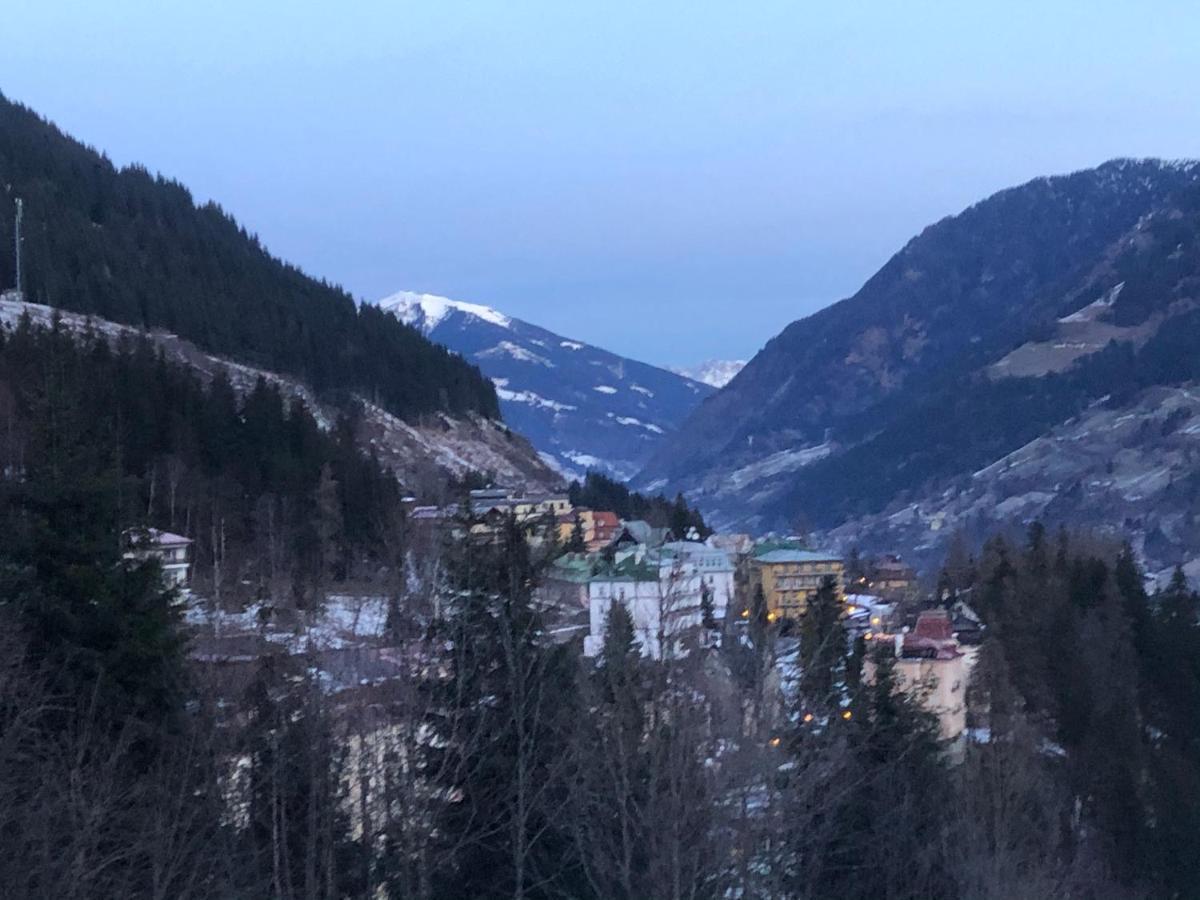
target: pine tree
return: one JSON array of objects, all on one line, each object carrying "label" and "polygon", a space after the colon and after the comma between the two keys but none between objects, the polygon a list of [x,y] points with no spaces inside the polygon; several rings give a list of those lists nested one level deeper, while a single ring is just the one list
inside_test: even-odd
[{"label": "pine tree", "polygon": [[[826,728],[814,734],[802,733],[797,749],[799,762],[813,767],[813,776],[831,779],[825,785],[796,784],[805,795],[822,798],[821,827],[791,833],[798,861],[791,878],[793,891],[804,896],[851,898],[951,896],[941,845],[950,784],[946,766],[937,738],[937,722],[897,688],[892,658],[883,655],[874,660],[874,678],[854,707],[851,718],[833,717]],[[810,748],[814,741],[825,760],[814,767]],[[862,847],[873,847],[869,863],[863,864]],[[842,754],[847,754],[843,768],[835,763]]]},{"label": "pine tree", "polygon": [[715,617],[715,609],[712,596],[712,588],[705,582],[701,582],[701,603],[702,627],[709,631],[716,631],[719,627]]},{"label": "pine tree", "polygon": [[574,553],[583,553],[587,549],[584,529],[582,519],[577,511],[574,516],[574,521],[572,530],[568,541],[565,548],[567,552]]},{"label": "pine tree", "polygon": [[1177,565],[1174,570],[1168,586],[1158,597],[1162,616],[1168,625],[1179,627],[1196,624],[1197,618],[1197,596],[1190,589],[1182,567]]},{"label": "pine tree", "polygon": [[572,649],[546,643],[532,597],[539,573],[519,524],[511,515],[502,525],[500,540],[470,540],[449,549],[448,568],[452,590],[446,620],[435,625],[437,634],[452,646],[449,679],[438,678],[431,687],[435,699],[428,724],[438,740],[429,746],[424,766],[446,795],[457,799],[441,808],[436,827],[441,842],[435,894],[448,897],[493,895],[538,896],[575,878],[559,810],[564,801],[569,724],[576,717]]},{"label": "pine tree", "polygon": [[842,620],[842,610],[834,580],[828,576],[809,600],[801,619],[800,653],[801,659],[801,694],[806,704],[818,709],[831,709],[837,705],[836,690],[842,679],[846,652],[846,640]]},{"label": "pine tree", "polygon": [[[633,661],[640,655],[640,646],[637,641],[634,624],[625,604],[615,600],[610,606],[606,616],[606,630],[601,656],[607,680],[618,678],[629,680],[632,676]],[[615,673],[623,673],[620,677]]]}]

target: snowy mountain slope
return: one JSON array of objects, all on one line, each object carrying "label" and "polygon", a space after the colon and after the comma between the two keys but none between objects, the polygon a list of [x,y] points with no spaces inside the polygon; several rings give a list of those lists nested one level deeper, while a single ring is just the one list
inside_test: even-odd
[{"label": "snowy mountain slope", "polygon": [[688,378],[711,386],[715,388],[722,388],[731,381],[746,364],[747,360],[707,360],[694,366],[686,367],[669,367],[676,373]]},{"label": "snowy mountain slope", "polygon": [[689,413],[714,390],[711,386],[654,366],[630,360],[580,341],[572,340],[485,306],[422,293],[400,292],[379,301],[379,306],[480,367],[496,386],[505,422],[532,442],[546,461],[565,474],[578,477],[591,467],[622,479],[629,478]]},{"label": "snowy mountain slope", "polygon": [[[477,415],[451,416],[440,412],[408,423],[375,404],[360,398],[362,414],[357,435],[360,446],[371,451],[408,488],[425,497],[435,497],[447,475],[461,478],[470,473],[494,473],[498,481],[507,485],[524,485],[537,491],[558,488],[562,477],[543,462],[529,443],[502,424]],[[302,401],[322,428],[328,429],[337,421],[338,411],[317,397],[302,381],[205,353],[189,342],[162,330],[143,331],[127,325],[22,301],[15,292],[0,293],[0,329],[14,329],[24,316],[37,325],[50,326],[56,317],[69,332],[99,334],[111,341],[147,336],[173,360],[189,365],[206,380],[223,371],[238,394],[250,392],[260,377],[276,385],[287,395]]]}]

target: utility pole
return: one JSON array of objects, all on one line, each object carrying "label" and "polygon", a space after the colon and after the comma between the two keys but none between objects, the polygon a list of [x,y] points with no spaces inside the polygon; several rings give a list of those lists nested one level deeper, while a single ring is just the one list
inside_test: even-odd
[{"label": "utility pole", "polygon": [[21,250],[21,226],[23,214],[23,202],[21,198],[16,198],[15,229],[15,287],[18,294],[22,293]]}]

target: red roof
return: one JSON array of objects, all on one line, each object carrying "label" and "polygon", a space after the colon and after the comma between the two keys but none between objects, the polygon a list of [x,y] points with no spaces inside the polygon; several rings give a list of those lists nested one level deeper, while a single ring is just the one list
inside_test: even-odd
[{"label": "red roof", "polygon": [[951,621],[948,611],[943,610],[930,610],[919,613],[913,633],[918,637],[936,641],[953,641],[953,635]]},{"label": "red roof", "polygon": [[925,656],[937,659],[953,659],[960,655],[957,648],[957,642],[953,636],[952,625],[949,613],[944,610],[929,610],[919,614],[913,631],[905,634],[903,641],[903,654],[919,657]]},{"label": "red roof", "polygon": [[598,530],[603,529],[616,530],[619,526],[620,522],[618,517],[615,513],[607,511],[595,511],[593,514],[593,519],[595,526]]}]

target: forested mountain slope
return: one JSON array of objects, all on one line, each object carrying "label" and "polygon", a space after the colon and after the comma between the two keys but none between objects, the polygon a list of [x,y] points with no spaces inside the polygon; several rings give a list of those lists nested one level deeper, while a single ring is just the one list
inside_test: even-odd
[{"label": "forested mountain slope", "polygon": [[410,424],[361,397],[325,403],[303,382],[206,354],[172,334],[138,332],[131,327],[0,297],[0,472],[20,474],[50,433],[67,434],[75,467],[106,465],[119,472],[119,529],[147,524],[181,533],[196,540],[196,572],[208,595],[222,594],[211,582],[223,581],[225,595],[261,592],[277,597],[283,584],[312,582],[318,558],[344,575],[379,558],[402,517],[400,498],[407,491],[427,502],[454,502],[454,484],[488,472],[506,484],[546,490],[558,486],[559,477],[542,463],[528,442],[491,419],[439,413]]},{"label": "forested mountain slope", "polygon": [[185,187],[138,166],[119,169],[98,152],[70,138],[26,108],[0,97],[0,247],[0,286],[14,284],[13,229],[15,199],[24,200],[24,281],[28,300],[132,325],[170,330],[209,352],[302,379],[318,392],[351,391],[376,399],[393,414],[409,419],[432,412],[499,414],[494,389],[476,368],[374,307],[358,307],[346,291],[314,278],[270,255],[258,240],[212,202],[198,207]]},{"label": "forested mountain slope", "polygon": [[[1039,179],[993,196],[928,228],[897,253],[856,295],[786,328],[726,388],[704,403],[642,473],[638,483],[683,489],[720,523],[739,522],[756,528],[785,527],[800,518],[823,528],[894,509],[984,468],[1101,401],[1114,407],[1136,401],[1138,390],[1193,379],[1200,320],[1194,308],[1200,263],[1200,201],[1197,165],[1118,160],[1072,175]],[[1040,488],[1051,493],[1065,486],[1049,481]]]},{"label": "forested mountain slope", "polygon": [[204,385],[227,382],[237,398],[242,399],[257,391],[260,381],[278,393],[286,406],[299,405],[326,433],[338,430],[340,420],[348,425],[359,451],[373,457],[411,493],[428,502],[441,502],[449,498],[446,490],[454,484],[480,476],[491,476],[504,484],[546,490],[561,486],[561,476],[544,464],[528,441],[498,421],[475,414],[431,413],[410,422],[392,414],[377,403],[357,395],[338,394],[329,398],[317,394],[308,384],[292,377],[242,364],[203,352],[190,342],[164,331],[142,331],[129,326],[0,296],[0,336],[19,327],[26,318],[31,325],[44,328],[58,326],[77,340],[103,339],[114,350],[145,344],[169,363],[185,367]]}]

